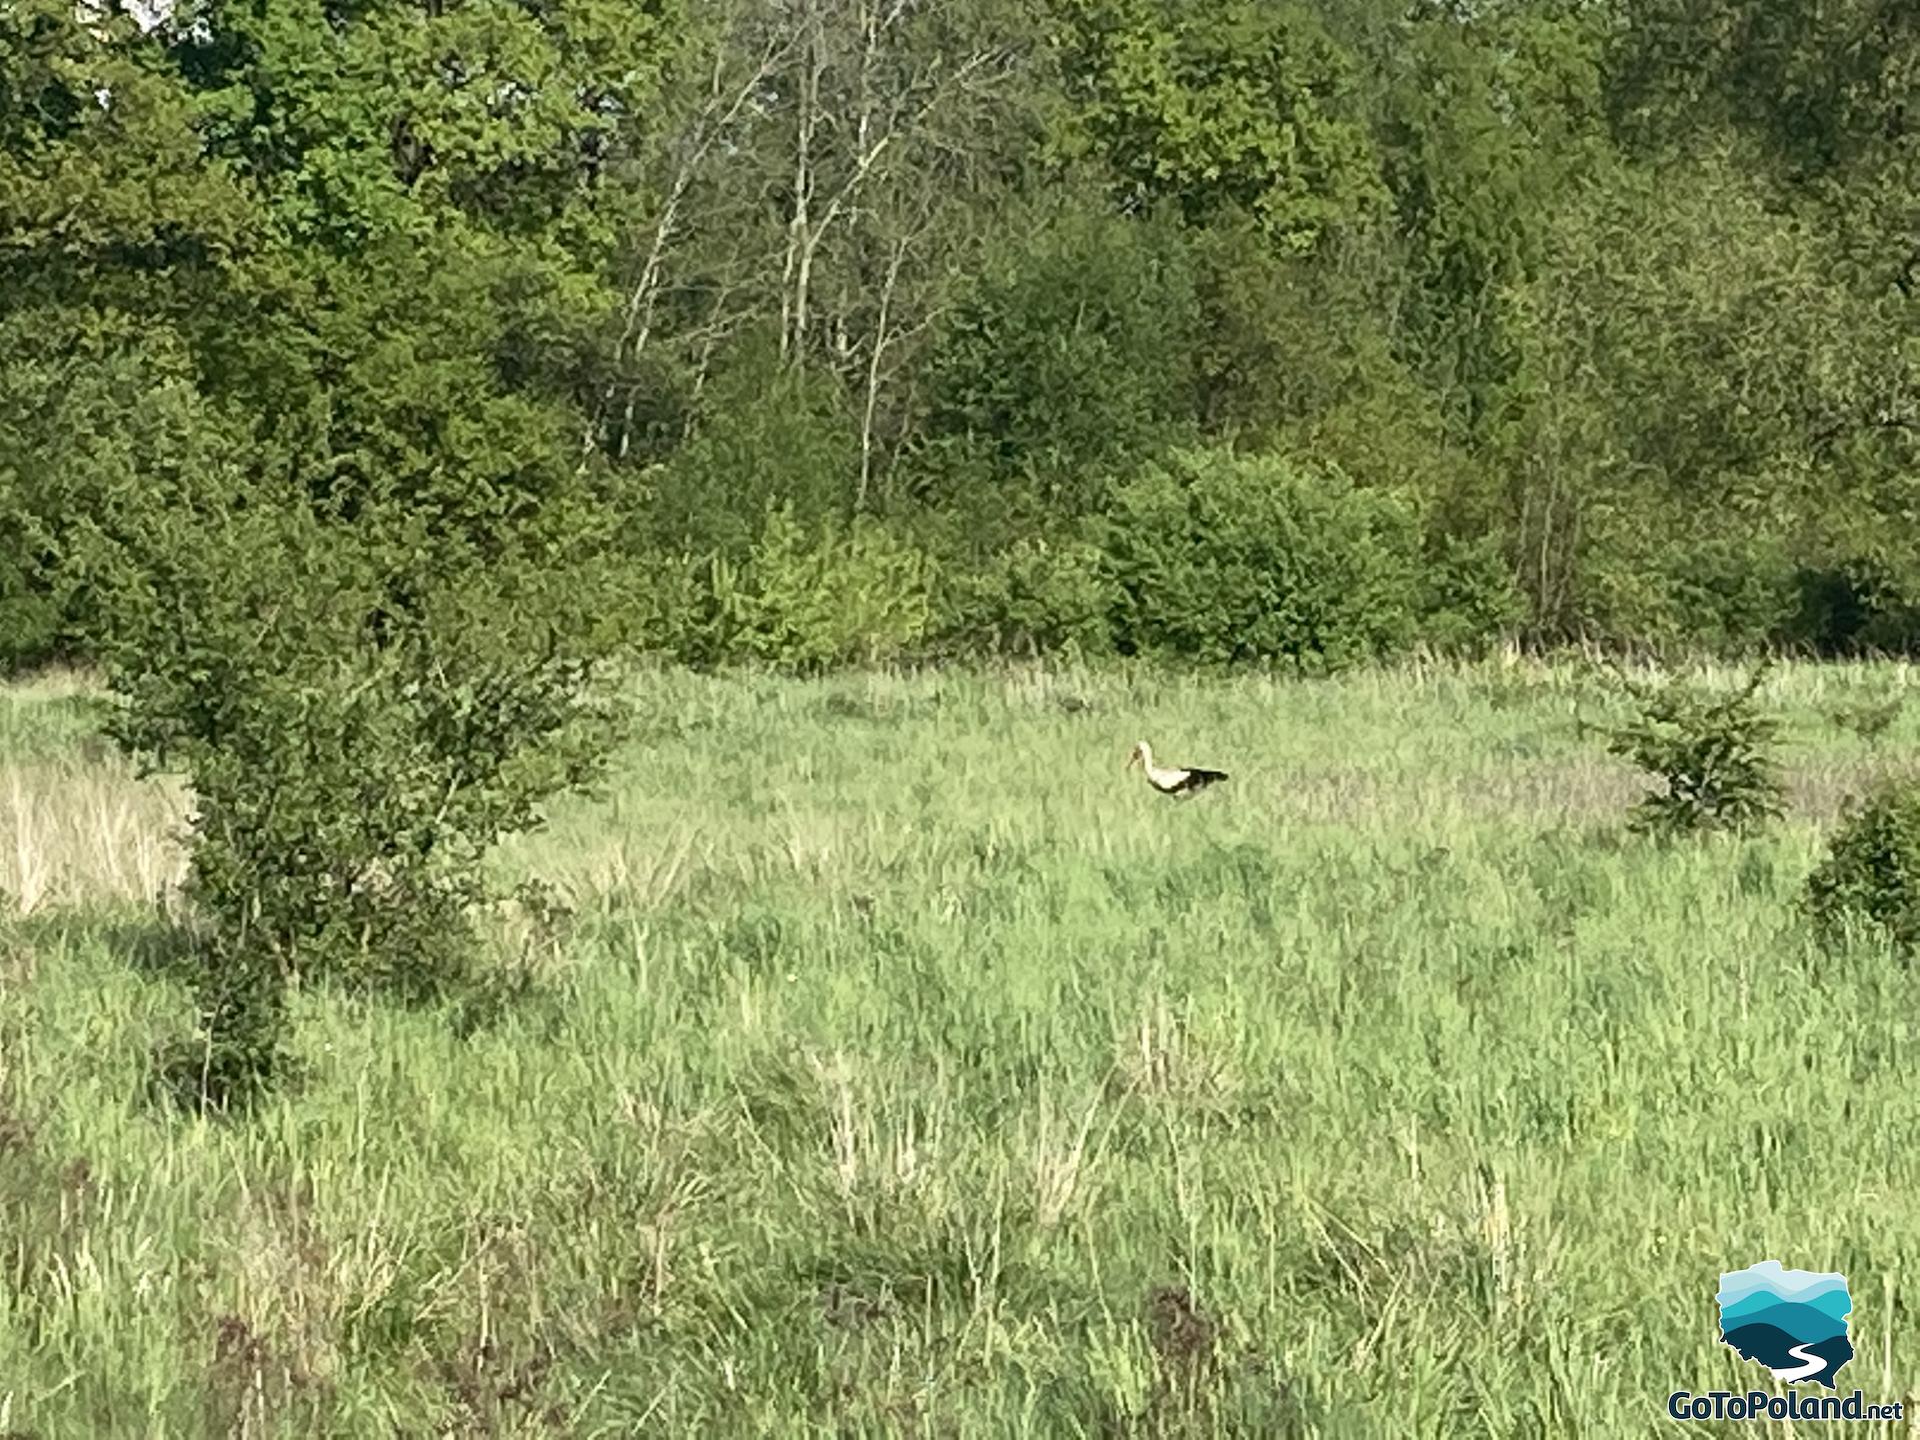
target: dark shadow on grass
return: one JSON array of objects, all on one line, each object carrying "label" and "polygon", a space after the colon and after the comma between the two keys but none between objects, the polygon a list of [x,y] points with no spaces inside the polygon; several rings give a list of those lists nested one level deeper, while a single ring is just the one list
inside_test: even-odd
[{"label": "dark shadow on grass", "polygon": [[135,974],[154,979],[191,980],[200,937],[193,926],[154,907],[122,905],[78,910],[57,909],[12,920],[9,929],[28,947],[38,950],[97,948],[122,959]]},{"label": "dark shadow on grass", "polygon": [[230,1116],[246,1111],[275,1084],[286,1082],[296,1068],[277,1045],[255,1038],[251,1044],[238,1044],[229,1037],[216,1041],[209,1032],[205,980],[213,972],[205,957],[206,938],[195,926],[154,907],[119,906],[76,911],[56,910],[15,920],[9,928],[22,944],[39,954],[95,950],[114,956],[145,981],[180,986],[198,994],[185,1005],[176,1031],[152,1046],[144,1085],[146,1102],[155,1107],[208,1116]]},{"label": "dark shadow on grass", "polygon": [[[217,936],[190,917],[156,906],[121,905],[80,910],[59,909],[7,921],[8,938],[33,954],[87,951],[111,955],[143,980],[182,987],[189,991],[176,1029],[152,1047],[145,1092],[149,1104],[201,1116],[239,1119],[266,1099],[298,1087],[309,1073],[293,1052],[286,1017],[287,992],[276,968],[245,951],[223,950]],[[440,1011],[454,1033],[464,1040],[494,1029],[517,1016],[532,1017],[534,1029],[551,1037],[565,1031],[565,1008],[558,991],[526,963],[528,955],[512,956],[478,942],[471,955],[417,986],[395,983],[420,976],[389,975],[374,961],[361,972],[321,983],[304,982],[324,995],[369,996],[410,1009]],[[528,947],[552,943],[569,918],[555,900],[524,887],[511,896],[532,919]]]}]

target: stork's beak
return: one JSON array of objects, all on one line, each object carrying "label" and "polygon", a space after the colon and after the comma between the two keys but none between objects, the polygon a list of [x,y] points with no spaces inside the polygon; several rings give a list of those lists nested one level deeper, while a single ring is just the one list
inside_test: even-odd
[{"label": "stork's beak", "polygon": [[1128,756],[1123,766],[1123,771],[1132,768],[1139,762],[1140,758],[1139,751],[1135,748],[1129,752]]}]

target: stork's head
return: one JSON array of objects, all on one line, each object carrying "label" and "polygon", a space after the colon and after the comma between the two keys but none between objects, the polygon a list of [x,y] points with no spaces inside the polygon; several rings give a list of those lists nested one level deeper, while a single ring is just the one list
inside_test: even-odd
[{"label": "stork's head", "polygon": [[1133,747],[1123,768],[1130,769],[1136,764],[1144,766],[1151,763],[1151,748],[1145,740],[1141,740]]}]

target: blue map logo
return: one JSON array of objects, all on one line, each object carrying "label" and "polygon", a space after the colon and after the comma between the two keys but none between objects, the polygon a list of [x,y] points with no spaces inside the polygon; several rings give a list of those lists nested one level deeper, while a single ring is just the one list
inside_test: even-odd
[{"label": "blue map logo", "polygon": [[1766,1260],[1744,1270],[1722,1274],[1718,1295],[1721,1339],[1743,1357],[1767,1367],[1778,1380],[1789,1383],[1811,1380],[1834,1390],[1837,1372],[1853,1358],[1854,1350],[1847,1331],[1852,1304],[1843,1275],[1784,1269],[1778,1261]]}]

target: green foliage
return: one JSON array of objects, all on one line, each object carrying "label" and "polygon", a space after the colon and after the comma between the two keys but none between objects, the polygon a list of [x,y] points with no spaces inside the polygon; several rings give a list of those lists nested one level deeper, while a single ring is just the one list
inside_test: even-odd
[{"label": "green foliage", "polygon": [[[142,334],[135,317],[112,313],[81,316],[27,309],[0,327],[8,344],[0,365],[0,542],[16,563],[0,568],[0,671],[88,650],[96,623],[96,593],[74,554],[91,521],[145,489],[190,491],[203,484],[217,485],[227,427],[197,392],[189,356],[165,330]],[[79,334],[62,328],[63,320],[85,325]]]},{"label": "green foliage", "polygon": [[1920,23],[1908,7],[1885,0],[1736,0],[1704,11],[1681,0],[1649,0],[1616,35],[1610,66],[1624,138],[1638,149],[1684,148],[1701,136],[1734,132],[1749,140],[1755,157],[1788,173],[1826,179],[1911,154],[1906,94],[1920,50]]},{"label": "green foliage", "polygon": [[846,663],[876,664],[905,657],[922,640],[930,624],[932,576],[922,551],[884,526],[861,517],[845,528],[830,525],[809,534],[787,508],[772,511],[742,574],[731,574],[717,561],[714,588],[721,611],[737,618],[740,645],[750,657],[783,669],[810,670]]},{"label": "green foliage", "polygon": [[917,488],[997,536],[1046,512],[1084,513],[1098,506],[1106,473],[1161,449],[1180,433],[1192,400],[1187,344],[1197,320],[1190,259],[1178,234],[1166,225],[1130,223],[1075,211],[1051,218],[996,259],[993,268],[980,275],[945,323],[928,362],[928,398]]},{"label": "green foliage", "polygon": [[1525,618],[1525,605],[1497,536],[1461,538],[1441,532],[1435,535],[1421,564],[1420,638],[1433,648],[1450,654],[1476,653],[1516,632]]},{"label": "green foliage", "polygon": [[[1492,637],[1732,654],[1781,645],[1839,654],[1920,648],[1920,332],[1911,207],[1920,161],[1900,95],[1920,34],[1879,0],[1734,6],[1717,19],[1664,0],[1634,10],[1536,0],[1488,5],[1053,0],[1039,11],[983,0],[874,14],[850,0],[767,7],[544,0],[539,5],[192,5],[154,23],[26,0],[0,14],[0,605],[0,663],[85,653],[97,620],[69,535],[108,474],[134,479],[203,422],[243,440],[248,478],[297,476],[321,512],[392,506],[428,517],[429,569],[559,510],[579,477],[618,515],[625,618],[677,654],[855,656],[919,647],[1099,651],[1112,635],[1105,519],[1114,486],[1181,445],[1264,453],[1406,499],[1418,531],[1416,619],[1364,642],[1470,648]],[[871,644],[771,637],[729,619],[725,597],[777,506],[811,536],[875,515],[940,555],[941,581],[926,628],[883,615]]]},{"label": "green foliage", "polygon": [[1795,604],[1779,631],[1782,640],[1823,656],[1920,653],[1920,568],[1900,552],[1907,538],[1896,532],[1877,543],[1870,541],[1851,545],[1841,558],[1807,564],[1793,574]]},{"label": "green foliage", "polygon": [[535,824],[540,800],[591,772],[599,739],[584,699],[592,666],[623,628],[605,604],[606,509],[597,466],[582,457],[584,368],[614,303],[603,277],[625,203],[594,184],[660,80],[670,8],[565,0],[527,10],[373,2],[343,7],[180,6],[149,28],[35,0],[0,17],[0,541],[21,562],[0,598],[0,645],[14,661],[69,645],[101,659],[121,703],[115,735],[148,763],[184,774],[195,798],[189,882],[202,1030],[178,1057],[189,1093],[214,1104],[243,1105],[285,1070],[285,987],[296,980],[387,988],[422,998],[461,982],[472,957],[470,913],[485,895],[480,858],[500,835]]},{"label": "green foliage", "polygon": [[[537,825],[541,800],[590,776],[603,748],[593,708],[582,705],[592,649],[583,639],[583,610],[592,606],[592,574],[506,539],[482,567],[434,568],[416,520],[365,511],[352,526],[315,517],[298,499],[252,488],[212,506],[179,495],[165,508],[141,503],[96,529],[87,566],[107,597],[100,649],[121,705],[109,726],[117,741],[155,767],[184,773],[195,796],[187,892],[196,920],[202,1036],[185,1051],[202,1098],[220,1105],[242,1103],[281,1072],[285,983],[376,987],[420,1001],[463,982],[474,954],[469,914],[488,895],[479,860],[500,835]],[[406,603],[396,600],[396,574],[403,572]]]},{"label": "green foliage", "polygon": [[1920,944],[1920,789],[1906,781],[1884,783],[1865,799],[1851,803],[1841,825],[1830,840],[1827,856],[1808,878],[1804,899],[1808,912],[1828,940],[1837,939],[1851,927],[1877,931],[1905,952]]},{"label": "green foliage", "polygon": [[1760,711],[1755,698],[1767,672],[1764,665],[1757,667],[1741,689],[1716,694],[1679,680],[1648,684],[1621,679],[1620,686],[1639,711],[1629,722],[1608,732],[1608,748],[1660,781],[1664,788],[1642,799],[1634,814],[1633,828],[1656,835],[1672,836],[1750,827],[1781,813],[1783,792],[1772,747],[1778,733],[1778,722]]},{"label": "green foliage", "polygon": [[1457,425],[1471,435],[1496,408],[1522,357],[1526,341],[1512,306],[1512,291],[1539,265],[1561,187],[1571,175],[1590,175],[1606,157],[1597,131],[1601,79],[1595,62],[1600,26],[1560,8],[1500,6],[1478,10],[1470,18],[1450,9],[1418,8],[1390,48],[1380,103],[1383,164],[1404,245],[1406,353]]},{"label": "green foliage", "polygon": [[200,134],[213,161],[254,178],[293,239],[342,254],[402,233],[423,241],[451,223],[534,239],[559,232],[578,243],[596,229],[590,168],[618,150],[623,127],[656,93],[681,7],[672,0],[636,8],[609,0],[549,0],[537,7],[418,6],[383,0],[338,7],[211,4],[171,36],[171,58],[196,91]]},{"label": "green foliage", "polygon": [[1357,121],[1351,60],[1307,7],[1229,0],[1199,16],[1178,0],[1057,0],[1059,60],[1069,79],[1078,130],[1112,170],[1118,190],[1136,203],[1172,202],[1190,222],[1202,223],[1232,209],[1250,215],[1277,243],[1299,252],[1313,248],[1330,229],[1364,222],[1384,199],[1369,136]]},{"label": "green foliage", "polygon": [[1328,459],[1355,475],[1419,491],[1435,486],[1434,470],[1450,462],[1437,408],[1396,349],[1382,310],[1384,276],[1370,265],[1366,246],[1358,240],[1303,257],[1278,248],[1246,217],[1230,214],[1190,237],[1199,319],[1193,342],[1197,418],[1205,431],[1249,447],[1283,449]]},{"label": "green foliage", "polygon": [[929,633],[933,620],[935,574],[922,549],[884,524],[863,517],[847,525],[830,522],[808,527],[786,506],[777,506],[767,513],[760,534],[739,562],[717,555],[700,564],[681,592],[681,608],[662,617],[653,644],[690,663],[752,662],[787,671],[810,672],[840,665],[884,663],[910,657]]},{"label": "green foliage", "polygon": [[157,295],[171,285],[174,303],[197,296],[206,272],[244,252],[259,239],[259,215],[231,170],[207,157],[201,109],[125,14],[103,5],[91,14],[56,0],[20,0],[0,11],[0,293],[6,308],[62,295],[78,303],[109,303],[135,291]]},{"label": "green foliage", "polygon": [[939,623],[943,646],[966,653],[1027,658],[1043,656],[1096,657],[1111,651],[1115,592],[1104,553],[1095,545],[1083,540],[1057,541],[1023,537],[974,566],[955,561],[947,570],[940,600]]},{"label": "green foliage", "polygon": [[1831,260],[1814,231],[1785,212],[1735,155],[1721,154],[1609,177],[1556,211],[1551,258],[1519,296],[1515,318],[1527,345],[1497,424],[1511,485],[1512,542],[1536,631],[1545,637],[1740,648],[1771,638],[1835,649],[1827,635],[1839,617],[1795,613],[1794,592],[1802,575],[1879,549],[1887,577],[1913,573],[1913,556],[1905,537],[1914,499],[1911,463],[1905,352],[1881,307],[1831,282]]},{"label": "green foliage", "polygon": [[786,508],[798,522],[812,527],[848,514],[858,465],[858,437],[833,377],[808,367],[784,365],[771,347],[754,345],[713,376],[695,414],[691,436],[667,460],[650,468],[646,492],[631,509],[628,533],[637,547],[658,546],[741,561],[761,531],[770,508]]},{"label": "green foliage", "polygon": [[1657,551],[1656,590],[1661,597],[1659,623],[1647,625],[1647,640],[1683,645],[1726,655],[1749,654],[1783,642],[1794,610],[1795,594],[1790,544],[1780,535],[1756,530],[1738,534],[1678,535]]},{"label": "green foliage", "polygon": [[1282,460],[1193,450],[1151,468],[1118,490],[1103,535],[1118,592],[1115,635],[1123,652],[1185,656],[1209,663],[1285,660],[1307,669],[1335,669],[1393,652],[1413,637],[1418,599],[1418,529],[1410,508],[1389,492],[1362,490],[1335,473],[1320,473]]}]

